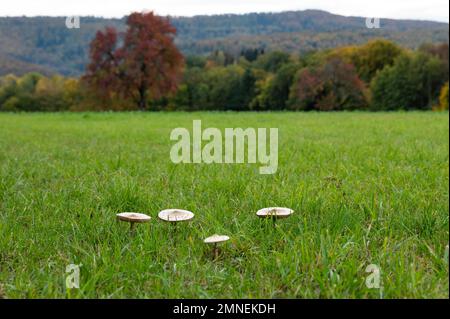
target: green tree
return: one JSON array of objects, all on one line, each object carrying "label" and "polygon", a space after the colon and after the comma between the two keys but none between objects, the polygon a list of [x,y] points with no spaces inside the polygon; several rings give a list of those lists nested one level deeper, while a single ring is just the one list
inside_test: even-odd
[{"label": "green tree", "polygon": [[[200,85],[201,94],[200,95],[203,102],[206,100],[205,107],[204,109],[215,110],[244,110],[249,108],[250,101],[253,99],[257,79],[256,78],[253,70],[245,69],[238,65],[230,65],[226,67],[217,67],[209,68],[203,78],[201,83],[196,83],[196,85]],[[203,98],[205,94],[208,98]],[[194,106],[197,102],[193,102]]]},{"label": "green tree", "polygon": [[17,79],[16,84],[9,89],[14,91],[14,96],[10,96],[13,100],[13,102],[10,101],[9,103],[5,102],[10,109],[14,109],[20,111],[39,111],[40,108],[38,100],[35,97],[35,92],[37,84],[43,76],[37,73],[28,73],[22,77]]},{"label": "green tree", "polygon": [[256,87],[256,83],[257,79],[253,72],[250,68],[247,68],[243,74],[241,80],[240,86],[239,107],[238,109],[241,110],[249,109],[249,105],[254,97],[255,95]]},{"label": "green tree", "polygon": [[449,45],[447,41],[446,43],[432,44],[428,43],[423,45],[419,48],[419,51],[424,53],[429,54],[437,58],[443,62],[444,68],[446,71],[446,77],[448,82],[449,76]]},{"label": "green tree", "polygon": [[443,63],[438,59],[423,53],[405,53],[398,57],[393,65],[387,67],[378,73],[371,83],[372,99],[371,108],[374,110],[393,110],[402,109],[406,110],[413,109],[431,109],[432,104],[436,101],[439,95],[439,91],[446,79]]},{"label": "green tree", "polygon": [[[5,105],[4,105],[11,97],[15,97],[17,94],[18,90],[17,77],[13,75],[6,75],[8,76],[1,77],[0,80],[0,110],[5,110]],[[8,110],[12,110],[11,104],[8,109]],[[14,105],[16,104],[15,102]]]},{"label": "green tree", "polygon": [[262,90],[257,98],[258,102],[259,108],[263,109],[272,110],[278,110],[286,108],[289,97],[289,93],[296,73],[299,67],[295,64],[291,63],[283,66],[278,70],[274,76],[271,76],[269,80],[265,82]]},{"label": "green tree", "polygon": [[290,55],[287,53],[278,51],[274,51],[274,52],[264,54],[264,55],[259,56],[257,60],[254,62],[256,67],[261,68],[266,71],[269,72],[275,73],[282,65],[289,63],[290,59]]}]

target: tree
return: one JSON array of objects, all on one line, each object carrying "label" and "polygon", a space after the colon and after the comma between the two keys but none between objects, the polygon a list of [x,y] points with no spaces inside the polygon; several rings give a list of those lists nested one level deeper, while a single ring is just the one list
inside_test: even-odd
[{"label": "tree", "polygon": [[268,72],[276,72],[282,65],[287,64],[290,60],[290,55],[287,53],[279,51],[274,51],[274,52],[263,54],[265,55],[260,55],[256,61],[253,63],[255,63],[257,67],[259,67]]},{"label": "tree", "polygon": [[256,78],[251,69],[247,68],[242,76],[240,83],[239,98],[240,96],[239,103],[239,108],[237,109],[241,110],[248,109],[249,105],[253,98],[255,94],[255,89],[257,79]]},{"label": "tree", "polygon": [[240,55],[245,58],[248,62],[252,62],[256,60],[259,56],[264,54],[264,49],[262,48],[256,48],[250,49],[252,48],[245,48],[247,49],[242,49]]},{"label": "tree", "polygon": [[442,88],[440,93],[439,100],[439,105],[438,109],[441,110],[449,110],[449,82],[447,82]]},{"label": "tree", "polygon": [[366,90],[363,81],[359,78],[352,64],[345,63],[341,58],[332,57],[324,65],[317,67],[309,67],[301,69],[298,73],[291,88],[290,95],[289,105],[291,109],[300,110],[309,110],[332,111],[363,109],[367,107]]},{"label": "tree", "polygon": [[204,68],[206,64],[206,59],[205,57],[197,56],[188,56],[187,58],[186,56],[185,63],[187,68],[193,68],[195,67],[200,68]]},{"label": "tree", "polygon": [[420,47],[419,50],[420,51],[435,57],[442,61],[444,68],[446,71],[446,78],[448,82],[449,76],[449,44],[447,43],[441,43],[439,44],[425,44]]},{"label": "tree", "polygon": [[373,40],[364,45],[357,51],[357,56],[353,57],[353,62],[361,79],[369,83],[374,76],[385,67],[393,64],[395,60],[402,52],[401,48],[392,42],[381,39]]},{"label": "tree", "polygon": [[9,100],[5,102],[6,108],[23,111],[39,111],[39,104],[35,97],[35,93],[38,82],[44,77],[41,74],[32,72],[34,73],[29,73],[18,79],[17,80],[16,84],[11,87],[9,93],[13,93],[15,95],[10,97],[11,102]]},{"label": "tree", "polygon": [[243,76],[246,71],[239,66],[233,65],[226,67],[217,67],[209,70],[206,78],[208,85],[208,109],[228,110],[229,109],[239,110],[244,108],[244,97],[242,93]]},{"label": "tree", "polygon": [[37,102],[39,106],[39,111],[61,111],[66,109],[70,106],[64,98],[64,87],[65,79],[60,76],[55,76],[51,77],[44,77],[39,80],[37,84],[35,89],[34,98]]},{"label": "tree", "polygon": [[109,95],[113,92],[119,93],[133,100],[140,110],[146,110],[149,98],[157,99],[175,91],[183,65],[183,58],[173,41],[176,30],[167,19],[159,17],[151,13],[133,13],[127,19],[127,29],[124,35],[118,33],[114,28],[106,28],[104,32],[98,31],[90,47],[90,57],[91,61],[84,79],[98,90]]},{"label": "tree", "polygon": [[210,65],[217,66],[227,66],[233,64],[235,61],[235,57],[229,52],[216,50],[208,56],[208,61]]},{"label": "tree", "polygon": [[423,53],[405,53],[398,57],[393,66],[389,66],[378,73],[371,83],[372,99],[371,108],[374,110],[395,110],[402,109],[406,110],[415,109],[431,109],[432,105],[437,101],[440,89],[446,80],[446,71],[443,67],[443,63],[439,59]]},{"label": "tree", "polygon": [[1,77],[0,80],[0,110],[4,110],[4,104],[11,98],[16,96],[18,91],[18,80],[16,76],[12,75],[6,75],[8,76]]},{"label": "tree", "polygon": [[295,64],[290,63],[283,66],[277,71],[275,75],[269,78],[267,82],[265,82],[259,95],[257,98],[258,102],[258,107],[261,109],[272,110],[276,110],[285,109],[287,102],[289,98],[289,93],[296,73],[299,67]]},{"label": "tree", "polygon": [[185,83],[187,87],[187,97],[188,99],[186,105],[191,110],[198,110],[207,108],[209,87],[207,82],[205,79],[207,72],[203,69],[195,67],[196,68],[187,69],[185,72],[183,83]]},{"label": "tree", "polygon": [[392,42],[382,39],[370,40],[367,44],[360,46],[355,46],[345,47],[332,51],[330,55],[333,56],[338,56],[344,59],[345,61],[354,65],[360,78],[367,83],[369,83],[375,75],[385,67],[393,64],[396,58],[404,51],[398,46]]}]

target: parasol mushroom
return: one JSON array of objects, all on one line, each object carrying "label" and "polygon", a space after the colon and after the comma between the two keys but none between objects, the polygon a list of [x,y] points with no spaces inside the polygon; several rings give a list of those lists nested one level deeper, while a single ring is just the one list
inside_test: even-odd
[{"label": "parasol mushroom", "polygon": [[223,235],[219,235],[215,234],[215,235],[209,237],[205,239],[204,238],[204,243],[213,245],[213,250],[214,258],[217,259],[219,254],[219,251],[218,244],[224,242],[228,241],[230,238],[229,236]]},{"label": "parasol mushroom", "polygon": [[279,207],[268,207],[270,208],[265,208],[258,210],[256,214],[260,218],[271,218],[273,221],[275,226],[275,224],[277,219],[281,219],[286,218],[293,214],[293,210],[289,208]]},{"label": "parasol mushroom", "polygon": [[172,222],[175,223],[181,221],[186,221],[191,220],[194,216],[195,215],[191,212],[186,210],[178,209],[167,209],[160,212],[159,211],[158,217],[163,220],[168,222]]},{"label": "parasol mushroom", "polygon": [[176,224],[179,222],[188,221],[194,218],[194,214],[191,212],[186,210],[180,209],[166,209],[164,210],[159,212],[158,216],[161,220],[172,223],[174,226],[175,231],[176,229]]},{"label": "parasol mushroom", "polygon": [[127,212],[123,212],[125,213],[120,213],[116,215],[118,220],[120,221],[129,222],[130,224],[130,231],[132,232],[134,231],[134,227],[136,223],[143,223],[151,221],[151,217],[147,215],[141,213]]}]

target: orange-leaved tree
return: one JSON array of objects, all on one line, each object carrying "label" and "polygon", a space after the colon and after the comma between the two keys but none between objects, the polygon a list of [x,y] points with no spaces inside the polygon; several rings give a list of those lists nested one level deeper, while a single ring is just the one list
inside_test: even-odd
[{"label": "orange-leaved tree", "polygon": [[146,110],[149,99],[158,99],[176,90],[184,63],[183,56],[175,45],[173,40],[176,30],[170,23],[168,19],[157,16],[152,12],[147,13],[133,13],[127,19],[127,29],[124,33],[120,33],[114,28],[107,28],[103,31],[98,31],[90,46],[90,60],[84,80],[103,96],[111,97],[119,94],[134,101],[140,110]]}]

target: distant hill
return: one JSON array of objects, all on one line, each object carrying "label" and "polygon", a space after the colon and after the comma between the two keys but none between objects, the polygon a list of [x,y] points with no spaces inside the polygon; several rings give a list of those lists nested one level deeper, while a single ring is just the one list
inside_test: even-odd
[{"label": "distant hill", "polygon": [[[406,47],[415,48],[425,42],[449,42],[449,24],[425,21],[381,19],[381,29],[367,29],[363,17],[345,17],[318,10],[294,11],[293,12],[206,16],[186,17],[170,17],[172,23],[177,27],[178,33],[176,42],[184,54],[207,54],[215,50],[224,50],[236,54],[245,48],[264,48],[268,50],[281,50],[300,53],[308,51],[352,44],[360,44],[370,39],[380,37],[392,40]],[[83,73],[87,61],[89,44],[97,31],[107,26],[114,26],[123,31],[125,27],[125,19],[108,19],[89,17],[81,17],[81,29],[66,29],[65,24],[65,17],[0,17],[0,75],[10,72],[22,73],[31,70],[69,75],[79,75]]]},{"label": "distant hill", "polygon": [[54,69],[50,69],[43,66],[25,62],[19,59],[15,59],[8,56],[0,55],[0,75],[9,74],[14,74],[20,76],[27,73],[32,72],[38,72],[44,75],[50,75],[58,72]]}]

